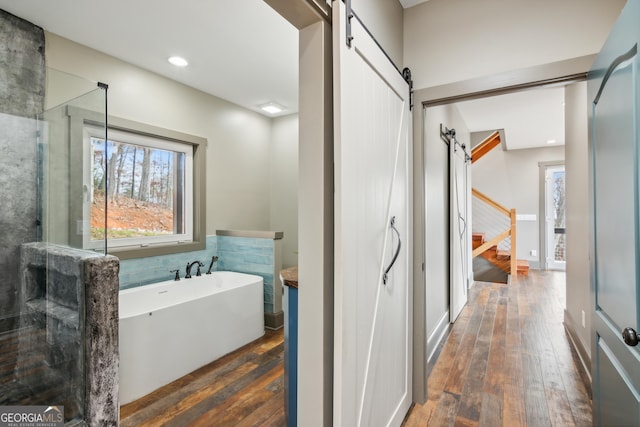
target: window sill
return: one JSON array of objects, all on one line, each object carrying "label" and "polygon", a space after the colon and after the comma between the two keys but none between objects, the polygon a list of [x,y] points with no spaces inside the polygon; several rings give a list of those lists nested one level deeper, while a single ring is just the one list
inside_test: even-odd
[{"label": "window sill", "polygon": [[204,239],[201,241],[196,241],[180,243],[148,246],[144,247],[112,248],[107,252],[111,255],[117,256],[120,260],[124,260],[174,254],[179,253],[203,250],[206,248],[206,242]]}]

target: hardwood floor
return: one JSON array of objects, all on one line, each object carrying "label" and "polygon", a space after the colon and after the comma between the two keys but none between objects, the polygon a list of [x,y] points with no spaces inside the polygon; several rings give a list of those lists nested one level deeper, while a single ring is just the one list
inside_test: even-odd
[{"label": "hardwood floor", "polygon": [[138,400],[121,407],[121,427],[155,426],[200,426],[204,427],[219,426],[247,427],[252,426],[285,426],[283,376],[284,366],[283,362],[284,348],[282,330],[275,332],[267,331],[264,337],[210,364],[205,366]]},{"label": "hardwood floor", "polygon": [[591,426],[591,408],[590,397],[577,366],[577,357],[570,346],[562,322],[565,303],[564,273],[532,271],[528,277],[520,277],[511,285],[477,282],[470,292],[470,301],[454,325],[429,378],[428,385],[428,401],[423,405],[415,405],[406,418],[404,426],[509,426]]},{"label": "hardwood floor", "polygon": [[[429,378],[429,400],[423,405],[414,406],[405,420],[404,427],[425,426],[441,427],[446,426],[591,426],[591,407],[588,392],[582,380],[562,325],[564,302],[564,273],[532,271],[528,277],[522,277],[511,285],[478,282],[471,290],[469,302],[454,325]],[[284,426],[283,355],[283,337],[281,332],[267,332],[264,337],[223,358],[192,373],[139,400],[121,408],[121,426]]]}]

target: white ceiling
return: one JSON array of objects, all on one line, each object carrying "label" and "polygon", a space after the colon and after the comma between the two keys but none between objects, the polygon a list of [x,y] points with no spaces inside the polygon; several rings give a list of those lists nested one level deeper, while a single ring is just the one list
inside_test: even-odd
[{"label": "white ceiling", "polygon": [[427,1],[429,0],[399,0],[401,4],[405,9]]},{"label": "white ceiling", "polygon": [[[257,106],[274,101],[287,108],[281,115],[297,112],[298,74],[298,31],[261,0],[183,0],[179,2],[167,0],[111,0],[107,2],[96,0],[0,0],[0,8],[32,22],[51,32],[252,110],[261,112]],[[546,89],[460,103],[459,108],[471,131],[505,128],[508,149],[542,146],[551,138],[564,143],[563,89]],[[174,55],[184,56],[191,65],[183,69],[168,64],[167,58]],[[428,0],[398,0],[406,8]]]},{"label": "white ceiling", "polygon": [[[564,144],[564,87],[555,87],[532,90],[462,102],[456,104],[466,124],[471,132],[501,129],[505,129],[505,137],[508,150],[551,146]],[[554,139],[556,143],[547,143]]]},{"label": "white ceiling", "polygon": [[[260,111],[257,106],[272,101],[288,108],[282,114],[297,112],[298,74],[298,31],[261,0],[183,0],[179,2],[168,0],[111,0],[107,2],[96,0],[0,0],[0,8],[42,27],[46,30],[133,64],[253,110]],[[189,62],[189,66],[183,69],[174,67],[167,62],[167,58],[174,55],[184,56]]]}]

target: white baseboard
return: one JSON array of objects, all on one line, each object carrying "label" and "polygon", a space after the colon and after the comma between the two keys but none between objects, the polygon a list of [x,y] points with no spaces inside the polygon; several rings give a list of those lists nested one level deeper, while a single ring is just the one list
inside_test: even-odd
[{"label": "white baseboard", "polygon": [[592,382],[591,373],[591,359],[589,353],[586,348],[585,348],[576,331],[576,325],[569,312],[565,309],[564,314],[564,325],[570,340],[570,345],[574,348],[578,355],[583,373],[589,381],[588,388],[590,391],[591,380]]},{"label": "white baseboard", "polygon": [[449,317],[449,309],[442,316],[432,334],[428,337],[427,344],[427,364],[431,364],[436,357],[440,354],[436,351],[440,348],[440,345],[447,336],[447,334],[450,328]]}]

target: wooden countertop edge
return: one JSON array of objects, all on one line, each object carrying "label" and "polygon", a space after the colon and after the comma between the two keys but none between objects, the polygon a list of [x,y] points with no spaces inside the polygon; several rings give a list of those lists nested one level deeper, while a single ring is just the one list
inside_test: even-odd
[{"label": "wooden countertop edge", "polygon": [[298,288],[298,266],[284,269],[280,271],[280,276],[282,277],[284,285],[293,288]]}]

